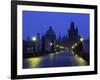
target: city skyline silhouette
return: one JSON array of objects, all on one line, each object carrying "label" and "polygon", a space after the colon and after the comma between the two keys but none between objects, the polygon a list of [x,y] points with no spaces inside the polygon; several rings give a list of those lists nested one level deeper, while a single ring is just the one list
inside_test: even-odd
[{"label": "city skyline silhouette", "polygon": [[67,35],[68,35],[68,30],[70,27],[71,22],[74,22],[75,26],[75,29],[77,26],[80,35],[84,38],[88,39],[89,37],[89,14],[85,14],[73,13],[65,13],[49,12],[41,12],[27,11],[23,11],[23,39],[27,39],[27,37],[32,38],[32,36],[36,36],[38,32],[39,34],[40,32],[40,36],[44,35],[48,29],[50,25],[55,32],[57,37],[62,36],[60,37]]}]

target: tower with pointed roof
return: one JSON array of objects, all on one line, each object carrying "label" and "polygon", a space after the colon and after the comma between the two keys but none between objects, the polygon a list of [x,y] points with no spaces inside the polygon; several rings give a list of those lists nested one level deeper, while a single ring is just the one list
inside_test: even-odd
[{"label": "tower with pointed roof", "polygon": [[77,43],[78,39],[79,41],[79,36],[78,29],[75,25],[74,22],[71,22],[70,29],[69,27],[68,34],[68,45],[70,48],[73,44]]}]

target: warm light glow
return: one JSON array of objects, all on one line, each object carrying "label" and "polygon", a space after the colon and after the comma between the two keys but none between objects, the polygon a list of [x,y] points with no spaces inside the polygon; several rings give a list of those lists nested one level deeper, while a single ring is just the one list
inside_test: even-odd
[{"label": "warm light glow", "polygon": [[58,47],[58,45],[55,46]]},{"label": "warm light glow", "polygon": [[73,44],[72,49],[75,47]]},{"label": "warm light glow", "polygon": [[75,46],[77,46],[77,43],[75,43]]},{"label": "warm light glow", "polygon": [[59,47],[62,49],[65,47],[61,46]]},{"label": "warm light glow", "polygon": [[51,46],[54,44],[50,43],[50,47]]},{"label": "warm light glow", "polygon": [[83,42],[83,38],[80,38],[80,41]]},{"label": "warm light glow", "polygon": [[75,56],[76,63],[77,61],[80,66],[84,65],[83,66],[87,64],[87,62],[82,58],[77,55],[75,55]]},{"label": "warm light glow", "polygon": [[32,37],[32,41],[36,41],[36,37]]},{"label": "warm light glow", "polygon": [[33,57],[35,58],[29,58],[25,60],[28,62],[30,68],[35,68],[39,66],[40,62],[42,59],[38,57]]}]

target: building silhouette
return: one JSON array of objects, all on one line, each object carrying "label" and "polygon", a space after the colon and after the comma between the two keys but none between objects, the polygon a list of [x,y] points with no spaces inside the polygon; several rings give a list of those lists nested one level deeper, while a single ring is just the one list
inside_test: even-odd
[{"label": "building silhouette", "polygon": [[49,28],[46,32],[45,35],[45,50],[50,52],[54,51],[54,48],[56,40],[56,36],[55,32],[52,28],[52,26],[49,26]]},{"label": "building silhouette", "polygon": [[[69,49],[70,51],[72,47],[75,43],[78,43],[81,37],[79,34],[78,29],[74,22],[71,22],[70,26],[67,32],[67,29],[66,32],[64,36],[60,36],[57,38],[56,34],[52,27],[53,26],[49,26],[48,30],[46,31],[44,35],[40,36],[40,35],[38,32],[36,36],[36,40],[34,43],[33,41],[29,39],[27,40],[23,40],[23,52],[26,53],[36,53],[34,54],[38,53],[49,52],[49,53],[54,52],[58,50],[67,50],[65,48]],[[64,49],[59,49],[62,48]]]},{"label": "building silhouette", "polygon": [[71,22],[70,27],[68,31],[67,44],[68,47],[71,48],[71,46],[79,41],[80,37],[79,33],[78,32],[78,28],[76,27],[75,29],[75,25],[74,22]]},{"label": "building silhouette", "polygon": [[40,52],[42,47],[41,46],[42,42],[41,44],[41,40],[40,33],[37,33],[36,40],[36,45],[35,43],[36,47],[35,50],[36,52]]},{"label": "building silhouette", "polygon": [[46,32],[45,35],[45,39],[51,41],[57,40],[56,39],[56,35],[54,31],[50,25],[49,28]]},{"label": "building silhouette", "polygon": [[71,49],[72,45],[73,45],[78,42],[81,36],[79,35],[78,30],[78,29],[74,23],[75,22],[71,22],[70,27],[68,30],[67,32],[66,30],[66,35],[62,36],[63,37],[59,36],[59,37],[56,41],[58,44],[66,47],[70,49]]}]

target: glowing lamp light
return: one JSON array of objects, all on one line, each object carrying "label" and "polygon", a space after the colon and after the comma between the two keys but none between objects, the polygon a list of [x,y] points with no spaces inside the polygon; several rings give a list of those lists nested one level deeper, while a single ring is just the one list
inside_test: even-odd
[{"label": "glowing lamp light", "polygon": [[83,42],[83,38],[80,38],[80,41]]},{"label": "glowing lamp light", "polygon": [[30,68],[34,68],[38,67],[38,66],[42,59],[37,57],[33,57],[35,58],[30,58],[26,59],[27,61],[30,65],[29,66]]},{"label": "glowing lamp light", "polygon": [[55,46],[58,47],[58,45]]},{"label": "glowing lamp light", "polygon": [[51,46],[54,44],[50,43],[50,47]]},{"label": "glowing lamp light", "polygon": [[62,49],[65,47],[61,46],[59,47]]},{"label": "glowing lamp light", "polygon": [[73,44],[72,49],[75,47]]},{"label": "glowing lamp light", "polygon": [[75,43],[75,46],[77,46],[77,43]]},{"label": "glowing lamp light", "polygon": [[36,37],[32,37],[32,41],[36,41]]}]

